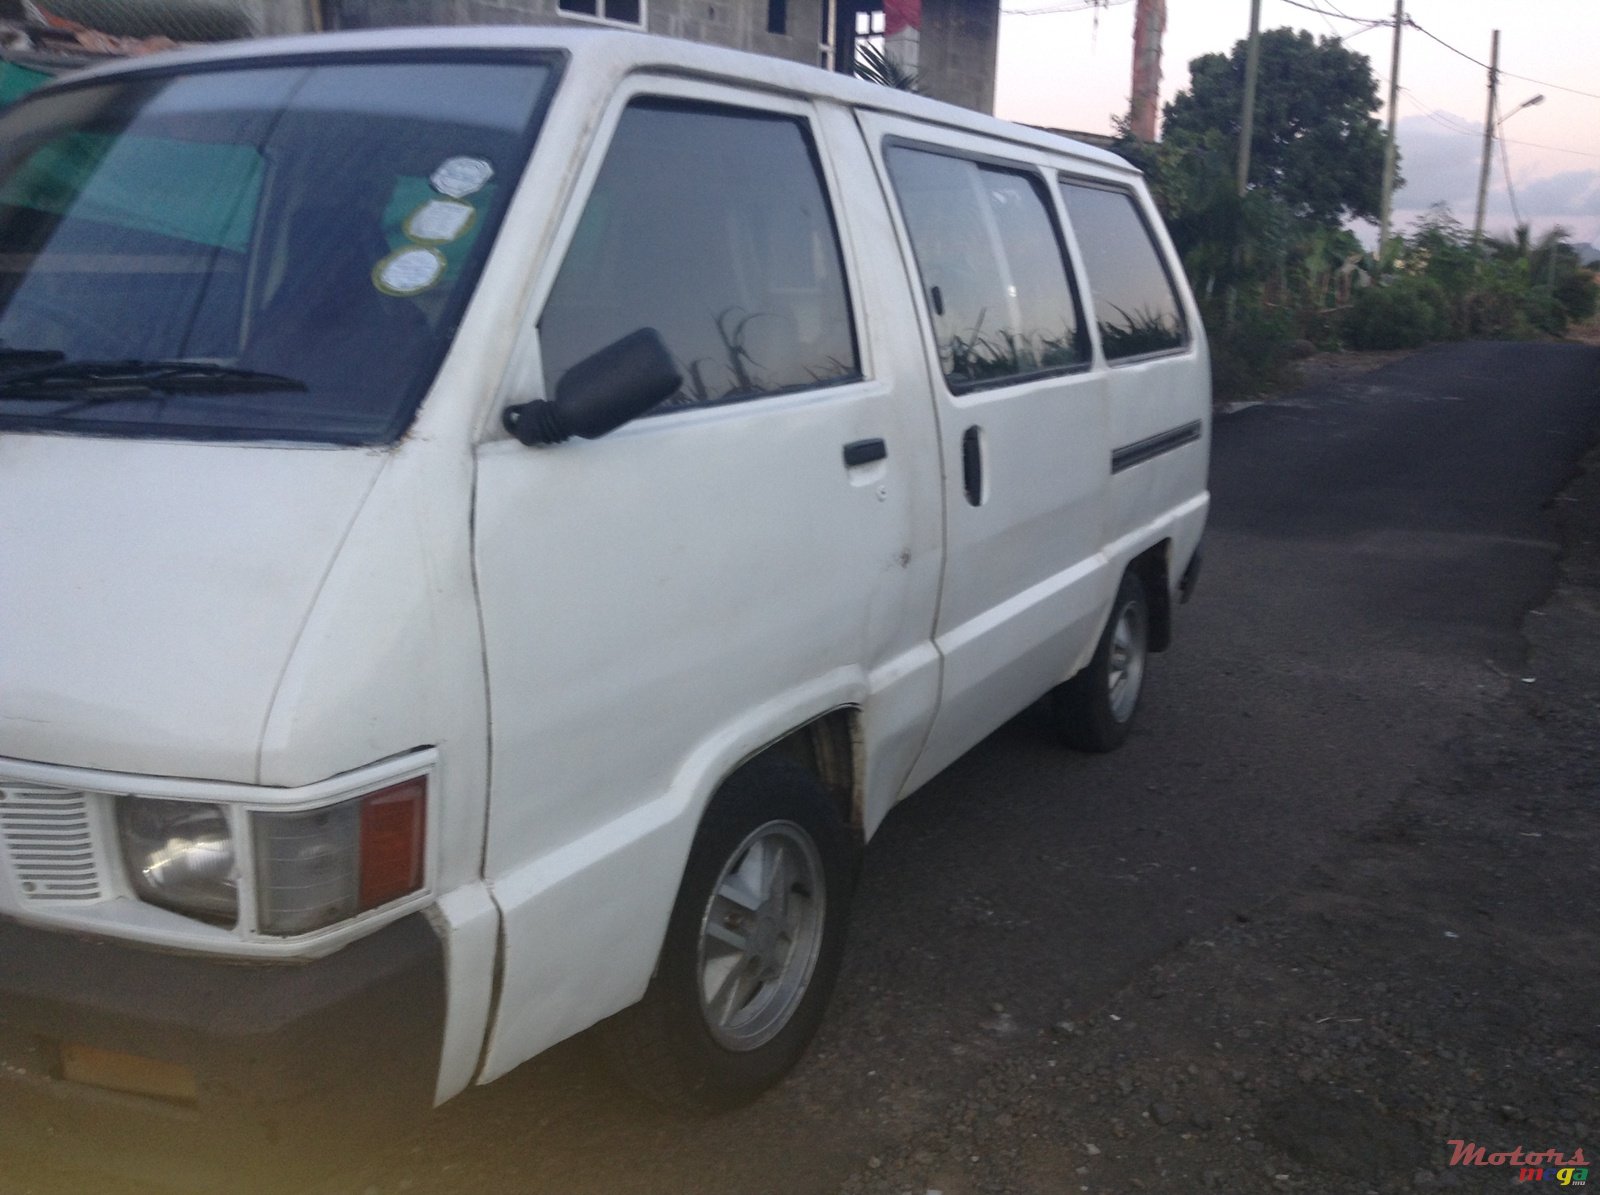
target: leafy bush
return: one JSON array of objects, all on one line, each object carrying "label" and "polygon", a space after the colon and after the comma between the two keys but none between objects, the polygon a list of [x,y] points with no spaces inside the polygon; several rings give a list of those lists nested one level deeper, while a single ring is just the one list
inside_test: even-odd
[{"label": "leafy bush", "polygon": [[1282,383],[1295,335],[1294,321],[1287,312],[1263,305],[1257,296],[1240,296],[1231,325],[1225,320],[1221,302],[1202,304],[1202,314],[1210,341],[1214,399],[1218,402],[1236,401],[1256,396]]},{"label": "leafy bush", "polygon": [[1586,270],[1576,270],[1558,281],[1553,289],[1553,296],[1566,313],[1570,321],[1579,322],[1593,317],[1600,308],[1600,287],[1594,274]]},{"label": "leafy bush", "polygon": [[1473,285],[1458,300],[1456,322],[1462,336],[1489,339],[1529,339],[1538,333],[1525,267],[1520,269],[1491,261],[1483,264]]},{"label": "leafy bush", "polygon": [[1442,289],[1427,277],[1399,276],[1388,283],[1369,287],[1357,292],[1345,317],[1344,332],[1350,346],[1357,349],[1398,349],[1418,347],[1448,337],[1452,331],[1447,298]]}]

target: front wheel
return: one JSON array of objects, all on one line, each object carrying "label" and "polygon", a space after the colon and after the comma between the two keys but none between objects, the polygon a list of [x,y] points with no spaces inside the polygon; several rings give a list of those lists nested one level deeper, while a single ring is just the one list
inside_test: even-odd
[{"label": "front wheel", "polygon": [[1066,743],[1081,750],[1102,753],[1119,748],[1128,738],[1140,698],[1149,649],[1149,609],[1144,586],[1137,574],[1129,570],[1122,578],[1108,622],[1090,662],[1081,672],[1051,692],[1051,708]]},{"label": "front wheel", "polygon": [[798,1061],[819,1025],[842,957],[845,920],[855,878],[857,850],[823,786],[809,771],[782,759],[757,759],[729,777],[710,805],[695,841],[670,921],[658,970],[642,1002],[607,1023],[605,1040],[613,1066],[626,1083],[659,1102],[707,1110],[745,1103],[776,1082]]}]

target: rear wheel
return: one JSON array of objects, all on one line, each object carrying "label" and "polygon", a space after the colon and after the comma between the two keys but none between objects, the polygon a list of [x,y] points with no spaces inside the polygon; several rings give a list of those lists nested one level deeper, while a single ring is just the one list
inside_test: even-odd
[{"label": "rear wheel", "polygon": [[659,1102],[712,1110],[748,1101],[779,1080],[798,1061],[820,1023],[842,954],[845,919],[855,877],[856,847],[821,783],[801,766],[775,758],[754,760],[728,779],[709,807],[691,853],[669,925],[658,970],[642,1002],[607,1022],[605,1038],[613,1066],[627,1084]]},{"label": "rear wheel", "polygon": [[1149,652],[1149,608],[1144,586],[1137,574],[1131,571],[1123,575],[1108,622],[1090,662],[1081,672],[1051,692],[1051,707],[1064,739],[1071,746],[1091,752],[1108,752],[1121,746],[1128,738],[1138,706]]}]

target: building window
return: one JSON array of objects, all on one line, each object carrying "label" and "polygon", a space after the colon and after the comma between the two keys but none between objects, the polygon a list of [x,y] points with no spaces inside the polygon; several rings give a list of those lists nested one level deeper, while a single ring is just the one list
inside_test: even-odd
[{"label": "building window", "polygon": [[558,8],[564,15],[584,17],[614,23],[642,27],[644,23],[644,0],[558,0]]},{"label": "building window", "polygon": [[766,29],[768,33],[782,35],[787,33],[787,0],[768,0]]}]

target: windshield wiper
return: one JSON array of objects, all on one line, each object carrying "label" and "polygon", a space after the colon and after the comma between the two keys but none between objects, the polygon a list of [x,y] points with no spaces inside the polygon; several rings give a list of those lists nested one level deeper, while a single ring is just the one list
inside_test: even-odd
[{"label": "windshield wiper", "polygon": [[0,345],[0,368],[13,367],[41,366],[62,361],[66,355],[62,350],[15,348]]},{"label": "windshield wiper", "polygon": [[[127,359],[121,360],[81,360],[44,364],[0,374],[0,398],[45,399],[73,397],[91,401],[110,400],[145,393],[216,392],[237,393],[308,390],[305,382],[287,376],[200,361]],[[0,353],[0,367],[7,361]]]}]

